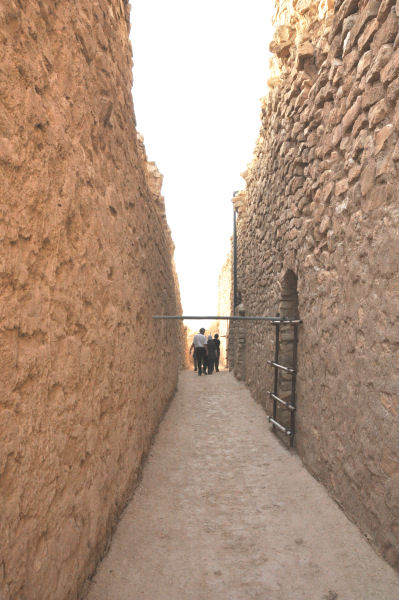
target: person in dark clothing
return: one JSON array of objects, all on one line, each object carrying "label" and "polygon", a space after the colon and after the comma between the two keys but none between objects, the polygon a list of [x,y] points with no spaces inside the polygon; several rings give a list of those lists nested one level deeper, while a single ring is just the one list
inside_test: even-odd
[{"label": "person in dark clothing", "polygon": [[207,373],[208,363],[208,356],[206,353],[203,357],[203,372],[206,376]]},{"label": "person in dark clothing", "polygon": [[207,346],[208,350],[207,356],[208,362],[208,373],[209,375],[213,373],[215,361],[216,353],[216,348],[214,342],[211,335],[209,335],[208,338]]},{"label": "person in dark clothing", "polygon": [[213,341],[215,346],[215,359],[214,364],[215,362],[215,368],[216,372],[219,372],[220,349],[220,344],[219,335],[215,333]]}]

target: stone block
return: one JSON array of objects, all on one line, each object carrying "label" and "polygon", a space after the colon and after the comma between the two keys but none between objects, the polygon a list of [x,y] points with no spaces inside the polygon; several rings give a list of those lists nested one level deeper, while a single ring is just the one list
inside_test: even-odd
[{"label": "stone block", "polygon": [[386,126],[380,129],[375,132],[375,145],[374,154],[378,154],[382,149],[387,139],[390,137],[394,130],[394,126],[391,124],[387,124]]},{"label": "stone block", "polygon": [[355,65],[357,65],[359,61],[360,57],[359,50],[358,52],[357,48],[353,48],[351,52],[350,52],[345,56],[343,60],[343,64],[344,76],[345,76],[354,71]]},{"label": "stone block", "polygon": [[344,57],[349,50],[348,45],[350,42],[350,31],[356,23],[357,18],[357,14],[352,14],[345,19],[343,23],[341,35],[342,53]]},{"label": "stone block", "polygon": [[362,108],[362,98],[363,97],[359,96],[354,104],[347,112],[343,118],[342,121],[343,133],[350,127],[351,127],[354,122],[358,116]]},{"label": "stone block", "polygon": [[369,110],[369,124],[370,128],[374,128],[377,124],[384,120],[388,112],[387,105],[385,99],[382,99]]},{"label": "stone block", "polygon": [[393,124],[395,128],[396,131],[399,132],[399,101],[396,106],[395,111],[393,117]]},{"label": "stone block", "polygon": [[342,64],[341,66],[338,67],[332,80],[333,85],[337,87],[342,81],[344,73]]},{"label": "stone block", "polygon": [[324,215],[322,219],[319,227],[319,231],[321,234],[325,234],[328,230],[329,229],[331,224],[331,220],[329,215]]},{"label": "stone block", "polygon": [[376,165],[374,160],[370,160],[362,172],[360,179],[361,192],[363,196],[367,195],[373,187],[375,183],[375,177]]},{"label": "stone block", "polygon": [[[342,91],[343,95],[342,98],[334,94],[334,100],[336,105],[338,109],[344,108],[345,112],[348,108],[346,100],[353,91],[356,85],[355,72],[351,72],[345,76],[343,82],[342,87]],[[359,89],[360,87],[361,81],[359,84]]]},{"label": "stone block", "polygon": [[357,136],[360,131],[365,128],[368,124],[368,119],[366,113],[362,112],[361,112],[357,118],[353,126],[352,130],[352,134],[353,136]]},{"label": "stone block", "polygon": [[394,78],[398,77],[399,73],[399,49],[393,52],[393,54],[388,62],[383,69],[380,75],[380,78],[383,83],[386,84],[390,83]]},{"label": "stone block", "polygon": [[391,156],[387,155],[388,156],[383,156],[377,161],[376,168],[376,178],[377,178],[383,175],[388,175],[393,174],[395,173],[395,169]]},{"label": "stone block", "polygon": [[342,138],[342,125],[340,124],[338,124],[334,129],[332,133],[332,142],[334,146],[337,146],[340,142]]},{"label": "stone block", "polygon": [[389,12],[386,20],[379,28],[373,39],[372,48],[378,49],[381,45],[388,44],[393,44],[397,35],[398,31],[398,20],[394,7]]},{"label": "stone block", "polygon": [[335,184],[333,181],[329,181],[325,186],[322,191],[321,196],[321,201],[323,204],[327,204],[331,198],[334,190]]},{"label": "stone block", "polygon": [[362,109],[366,109],[375,104],[382,99],[385,95],[384,88],[381,82],[377,82],[373,84],[366,85],[363,93],[361,102],[362,106]]},{"label": "stone block", "polygon": [[378,12],[377,19],[380,23],[384,22],[391,10],[391,9],[395,7],[396,0],[383,0],[380,2],[380,6]]},{"label": "stone block", "polygon": [[349,182],[347,178],[345,178],[341,180],[336,182],[335,187],[335,196],[339,196],[346,193],[348,191],[349,187]]},{"label": "stone block", "polygon": [[330,44],[337,35],[342,29],[342,25],[346,17],[354,13],[358,10],[358,0],[344,0],[341,5],[338,11],[335,13],[332,24],[329,38]]},{"label": "stone block", "polygon": [[389,85],[386,92],[386,97],[387,101],[391,104],[396,104],[396,102],[399,97],[399,78],[397,78],[392,81]]},{"label": "stone block", "polygon": [[366,27],[363,33],[359,38],[357,46],[360,53],[361,53],[368,48],[379,26],[377,19],[373,19]]},{"label": "stone block", "polygon": [[370,134],[366,136],[362,155],[361,160],[362,168],[364,167],[370,157],[371,158],[374,154],[374,139],[372,134]]},{"label": "stone block", "polygon": [[368,69],[371,63],[372,59],[372,52],[369,50],[363,54],[360,58],[357,68],[356,73],[356,79],[360,79],[365,71]]},{"label": "stone block", "polygon": [[315,49],[313,45],[308,41],[300,45],[297,49],[297,54],[298,60],[302,60],[306,58],[313,57],[314,55]]},{"label": "stone block", "polygon": [[377,54],[375,58],[372,62],[370,67],[366,75],[366,83],[369,84],[379,79],[380,73],[383,68],[388,62],[393,54],[393,50],[392,45],[384,44],[379,49]]},{"label": "stone block", "polygon": [[364,213],[368,214],[380,208],[385,204],[387,200],[387,196],[390,192],[390,187],[386,184],[375,184],[369,189],[367,194],[363,194],[361,201],[361,208]]},{"label": "stone block", "polygon": [[354,183],[352,182],[359,178],[362,169],[360,164],[354,164],[350,169],[348,173],[348,179],[349,183]]},{"label": "stone block", "polygon": [[[376,0],[371,0],[360,12],[357,17],[357,20],[350,33],[350,38],[348,44],[349,50],[355,44],[369,22],[372,19],[377,16],[379,8],[379,2]],[[357,5],[357,10],[359,7]]]},{"label": "stone block", "polygon": [[280,58],[284,58],[289,56],[291,46],[294,44],[295,34],[295,29],[287,25],[280,25],[276,30],[272,41],[269,46],[270,53],[276,54]]}]

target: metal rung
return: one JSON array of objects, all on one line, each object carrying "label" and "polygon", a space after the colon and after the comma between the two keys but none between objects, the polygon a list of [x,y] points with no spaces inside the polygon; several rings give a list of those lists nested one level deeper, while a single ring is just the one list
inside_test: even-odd
[{"label": "metal rung", "polygon": [[282,318],[285,320],[274,320],[270,323],[273,325],[297,325],[302,323],[302,320],[296,319],[298,320],[290,320]]},{"label": "metal rung", "polygon": [[276,426],[288,436],[292,436],[292,432],[273,419],[271,416],[268,416],[268,418],[269,422]]},{"label": "metal rung", "polygon": [[295,374],[296,373],[295,369],[290,368],[279,364],[272,361],[267,361],[271,366],[275,367],[291,374]]},{"label": "metal rung", "polygon": [[296,407],[290,403],[280,398],[270,391],[268,391],[268,394],[278,402],[280,403],[289,409],[289,410],[294,411],[296,410]]}]

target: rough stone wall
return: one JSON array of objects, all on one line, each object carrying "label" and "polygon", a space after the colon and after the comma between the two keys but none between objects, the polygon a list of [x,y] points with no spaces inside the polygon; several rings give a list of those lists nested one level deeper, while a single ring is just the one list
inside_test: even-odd
[{"label": "rough stone wall", "polygon": [[[155,163],[148,161],[143,138],[139,133],[138,135],[138,142],[139,156],[143,165],[148,187],[151,193],[151,197],[162,222],[162,226],[172,263],[172,271],[176,304],[175,315],[182,314],[182,309],[180,297],[179,283],[174,258],[175,245],[172,239],[171,231],[167,222],[165,204],[165,199],[161,193],[163,182],[163,176],[159,171]],[[177,345],[179,352],[180,368],[186,368],[186,359],[187,331],[182,321],[176,322],[177,336]],[[167,314],[162,306],[162,310],[161,314]]]},{"label": "rough stone wall", "polygon": [[[270,49],[275,53],[269,94],[262,103],[262,126],[253,161],[246,175],[246,190],[238,202],[238,287],[247,314],[278,314],[284,305],[284,282],[290,273],[296,276],[300,316],[304,321],[300,329],[296,448],[310,470],[321,481],[384,557],[398,569],[399,565],[399,381],[398,377],[399,301],[398,273],[399,255],[399,212],[397,198],[399,171],[399,51],[398,21],[399,3],[392,0],[344,1],[282,0],[276,3],[276,32]],[[272,382],[272,369],[265,364],[273,355],[273,331],[270,326],[246,324],[245,377],[255,397],[271,410],[267,394]]]},{"label": "rough stone wall", "polygon": [[171,254],[172,244],[162,211],[148,180],[153,166],[144,164],[136,131],[131,95],[132,69],[128,6],[120,0],[36,1],[0,0],[0,183],[1,187],[0,226],[1,252],[0,283],[0,599],[5,600],[76,600],[106,547],[110,532],[132,489],[155,428],[175,388],[180,357],[179,328],[174,322],[152,322],[152,313],[177,313],[180,309]]}]

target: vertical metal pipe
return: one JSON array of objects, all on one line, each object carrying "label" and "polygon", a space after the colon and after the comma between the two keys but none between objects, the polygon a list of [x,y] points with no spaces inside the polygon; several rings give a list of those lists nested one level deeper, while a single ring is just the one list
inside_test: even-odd
[{"label": "vertical metal pipe", "polygon": [[236,313],[236,307],[238,303],[237,298],[237,224],[236,222],[237,218],[236,216],[237,212],[235,207],[233,205],[233,305],[234,303],[233,310],[233,315],[237,314]]},{"label": "vertical metal pipe", "polygon": [[[297,361],[298,334],[298,325],[294,323],[294,334],[293,357],[293,365],[294,373],[292,376],[291,405],[296,406],[296,383]],[[292,448],[294,444],[295,428],[295,411],[291,411],[291,424],[290,426],[291,430],[290,445]]]},{"label": "vertical metal pipe", "polygon": [[[278,364],[279,356],[279,342],[280,326],[278,322],[275,326],[275,354],[274,356],[275,360],[275,364]],[[276,366],[274,369],[274,395],[277,396],[278,394],[278,369]],[[277,421],[277,401],[273,397],[273,419]],[[275,428],[273,424],[273,429]]]}]

